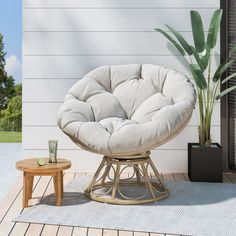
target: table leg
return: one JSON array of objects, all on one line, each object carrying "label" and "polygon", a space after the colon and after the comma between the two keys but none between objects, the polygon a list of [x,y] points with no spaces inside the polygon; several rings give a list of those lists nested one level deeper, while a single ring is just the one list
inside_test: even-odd
[{"label": "table leg", "polygon": [[29,179],[26,173],[24,171],[23,176],[23,196],[22,207],[24,208],[28,207],[29,193],[30,195],[29,190]]},{"label": "table leg", "polygon": [[54,190],[55,195],[55,199],[57,199],[58,188],[57,179],[57,174],[56,174],[54,175],[53,176]]},{"label": "table leg", "polygon": [[56,202],[56,206],[60,206],[61,204],[62,195],[61,192],[62,192],[61,185],[61,172],[59,171],[53,176],[54,184],[55,194]]},{"label": "table leg", "polygon": [[60,177],[61,191],[61,197],[63,198],[64,193],[64,189],[63,178],[63,173],[64,172],[60,171]]},{"label": "table leg", "polygon": [[28,194],[28,199],[31,199],[32,197],[33,188],[34,176],[30,176],[26,177],[29,178]]}]

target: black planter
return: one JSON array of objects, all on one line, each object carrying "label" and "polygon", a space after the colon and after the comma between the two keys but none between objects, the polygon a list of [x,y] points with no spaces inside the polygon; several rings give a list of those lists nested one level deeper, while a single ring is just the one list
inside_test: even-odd
[{"label": "black planter", "polygon": [[196,182],[222,182],[223,180],[223,170],[222,147],[217,143],[212,143],[212,147],[201,147],[200,148],[199,143],[188,143],[188,175],[191,181]]}]

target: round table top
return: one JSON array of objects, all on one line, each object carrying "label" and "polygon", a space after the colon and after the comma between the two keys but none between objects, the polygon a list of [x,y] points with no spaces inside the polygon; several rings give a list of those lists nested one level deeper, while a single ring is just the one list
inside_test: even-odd
[{"label": "round table top", "polygon": [[[19,170],[26,172],[51,172],[62,171],[70,168],[71,167],[71,163],[69,160],[57,158],[57,163],[49,163],[49,158],[33,158],[31,159],[26,159],[16,162],[16,168]],[[39,159],[44,159],[45,165],[40,166],[37,164],[37,160]]]}]

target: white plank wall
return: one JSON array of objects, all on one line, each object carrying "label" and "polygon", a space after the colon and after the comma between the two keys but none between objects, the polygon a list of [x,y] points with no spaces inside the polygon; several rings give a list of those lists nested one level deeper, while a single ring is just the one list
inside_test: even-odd
[{"label": "white plank wall", "polygon": [[[68,55],[72,56],[79,55],[150,55],[165,56],[174,54],[169,49],[169,44],[166,43],[166,39],[160,34],[155,31],[153,32],[93,32],[93,36],[91,39],[91,32],[27,32],[24,36],[24,51],[25,55],[53,55],[57,56],[62,55]],[[182,34],[187,41],[193,44],[192,36],[192,32],[183,32]],[[220,49],[218,40],[217,50],[215,53],[219,53]],[[125,42],[124,44],[120,42]]]},{"label": "white plank wall", "polygon": [[100,8],[104,9],[115,8],[120,8],[129,9],[127,8],[135,9],[139,8],[144,9],[148,8],[167,9],[175,8],[179,9],[183,8],[184,9],[190,9],[194,8],[205,9],[210,8],[210,9],[219,7],[219,0],[208,0],[210,1],[202,0],[190,0],[192,1],[186,0],[118,0],[120,1],[114,0],[79,0],[81,1],[75,0],[24,0],[24,5],[25,9],[30,8],[34,8],[38,9],[43,8],[54,8],[52,9],[61,8],[65,9],[70,8],[83,8],[87,9]]},{"label": "white plank wall", "polygon": [[[164,55],[151,56],[149,55],[83,55],[30,55],[24,55],[23,59],[24,69],[23,74],[24,78],[29,79],[33,79],[37,78],[44,79],[50,78],[59,79],[67,79],[76,78],[78,79],[82,77],[89,71],[101,65],[124,64],[136,63],[140,64],[147,63],[151,63],[160,65],[175,69],[184,73],[190,76],[190,74],[186,66],[180,56]],[[219,55],[213,62],[212,68],[215,69],[216,67],[216,61],[219,62]],[[61,80],[60,83],[64,83]]]},{"label": "white plank wall", "polygon": [[[191,28],[189,18],[189,9],[197,9],[202,14],[206,32],[212,12],[220,6],[219,0],[129,0],[24,0],[23,21],[23,156],[27,157],[47,155],[47,139],[59,139],[59,156],[72,160],[74,171],[93,172],[102,158],[98,155],[83,151],[57,128],[56,119],[58,109],[63,101],[65,95],[69,88],[89,71],[99,66],[104,65],[136,63],[150,63],[172,68],[182,72],[191,77],[178,52],[159,34],[153,30],[158,27],[164,28],[164,24],[169,24],[182,33],[192,43]],[[198,103],[188,126],[175,139],[153,151],[152,156],[154,161],[162,172],[187,172],[187,142],[197,141],[197,121]],[[212,134],[214,141],[220,141],[220,104],[217,103],[213,118]],[[216,68],[219,58],[220,47],[218,41],[213,68]]]}]

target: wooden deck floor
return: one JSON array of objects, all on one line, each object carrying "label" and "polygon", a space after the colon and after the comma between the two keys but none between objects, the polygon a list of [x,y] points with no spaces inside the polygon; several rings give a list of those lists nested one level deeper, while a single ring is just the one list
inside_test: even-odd
[{"label": "wooden deck floor", "polygon": [[[46,236],[174,236],[169,234],[160,234],[148,232],[144,233],[145,232],[120,231],[114,230],[100,229],[90,228],[72,227],[56,225],[37,224],[23,223],[16,223],[11,221],[20,214],[30,209],[30,207],[26,209],[21,209],[22,193],[22,181],[20,178],[18,181],[9,193],[5,200],[1,202],[0,207],[0,235],[3,236],[11,235],[12,236],[37,236],[41,235]],[[33,199],[30,200],[30,205],[33,205],[39,202],[42,197],[51,194],[53,191],[53,185],[50,177],[46,176],[47,177],[39,177],[35,179],[33,194]],[[162,176],[166,180],[173,180],[177,181],[181,180],[188,181],[188,178],[186,174],[170,174]],[[224,182],[229,183],[236,183],[236,174],[224,174]],[[71,181],[78,174],[74,173],[65,173],[64,180],[65,184]]]}]

